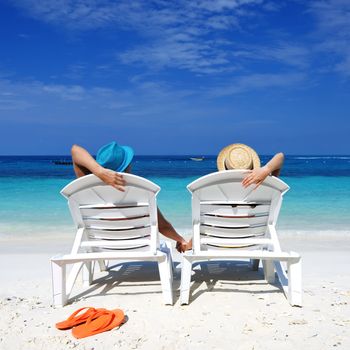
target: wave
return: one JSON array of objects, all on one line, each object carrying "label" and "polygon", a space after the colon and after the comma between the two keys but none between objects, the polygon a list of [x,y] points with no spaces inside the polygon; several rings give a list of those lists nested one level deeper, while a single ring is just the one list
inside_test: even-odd
[{"label": "wave", "polygon": [[292,157],[292,159],[309,160],[326,159],[333,159],[346,160],[350,160],[350,156],[299,156],[297,157]]}]

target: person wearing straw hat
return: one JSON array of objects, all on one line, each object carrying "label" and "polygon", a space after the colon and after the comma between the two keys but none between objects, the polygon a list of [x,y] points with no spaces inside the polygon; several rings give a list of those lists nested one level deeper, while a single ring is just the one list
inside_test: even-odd
[{"label": "person wearing straw hat", "polygon": [[222,171],[232,169],[246,169],[248,172],[245,178],[243,179],[242,184],[245,188],[255,183],[256,189],[265,179],[269,175],[279,176],[284,160],[284,153],[277,153],[268,163],[261,167],[260,159],[257,153],[250,147],[244,144],[238,143],[234,144],[231,144],[223,148],[218,155],[217,160],[217,167],[219,171]]},{"label": "person wearing straw hat", "polygon": [[[236,143],[235,144],[231,144],[223,148],[219,153],[217,159],[217,167],[219,171],[222,171],[234,169],[247,169],[247,176],[243,179],[242,184],[245,188],[255,183],[255,189],[263,182],[268,175],[279,176],[284,160],[284,153],[278,153],[266,164],[262,168],[258,154],[250,147],[244,144]],[[186,245],[186,249],[192,249],[192,238]]]},{"label": "person wearing straw hat", "polygon": [[[127,173],[131,173],[131,164],[134,154],[132,147],[119,145],[115,142],[111,142],[101,147],[98,152],[95,160],[87,150],[82,147],[77,145],[73,145],[71,151],[74,170],[77,177],[81,177],[92,173],[98,177],[107,184],[121,191],[125,191],[124,187],[126,184],[122,174],[123,172]],[[158,208],[158,228],[160,233],[167,237],[176,241],[176,248],[179,252],[183,252],[189,248],[189,243],[184,240],[182,236],[178,234],[172,225],[166,219]]]}]

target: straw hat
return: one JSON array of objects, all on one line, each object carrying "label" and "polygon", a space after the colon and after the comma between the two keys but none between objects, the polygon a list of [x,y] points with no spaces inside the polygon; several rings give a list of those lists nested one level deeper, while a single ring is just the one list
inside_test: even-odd
[{"label": "straw hat", "polygon": [[217,166],[219,171],[231,169],[254,169],[260,167],[260,161],[259,157],[255,151],[247,145],[237,143],[233,144],[227,146],[221,150],[217,158]]}]

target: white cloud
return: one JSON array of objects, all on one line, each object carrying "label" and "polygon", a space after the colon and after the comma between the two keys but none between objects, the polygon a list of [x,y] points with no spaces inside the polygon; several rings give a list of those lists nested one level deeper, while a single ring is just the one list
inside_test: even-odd
[{"label": "white cloud", "polygon": [[347,0],[323,0],[321,1],[313,1],[310,5],[310,10],[316,17],[318,21],[318,25],[320,29],[325,31],[326,33],[333,32],[333,34],[344,37],[349,37],[350,35],[349,28],[350,30],[350,2]]},{"label": "white cloud", "polygon": [[33,103],[28,101],[15,98],[1,98],[0,96],[0,111],[6,112],[11,111],[24,111],[35,106]]},{"label": "white cloud", "polygon": [[185,69],[194,72],[203,73],[207,70],[211,72],[231,71],[230,62],[225,51],[221,48],[216,46],[215,42],[211,41],[200,43],[184,40],[179,40],[179,38],[168,38],[147,47],[139,47],[119,55],[122,62],[126,64],[137,63],[145,63],[154,69],[171,68],[176,68]]},{"label": "white cloud", "polygon": [[129,48],[119,56],[123,63],[143,64],[150,68],[178,68],[197,73],[215,73],[231,71],[234,64],[232,57],[228,58],[222,43],[222,32],[231,33],[235,30],[239,30],[241,20],[246,16],[251,17],[254,10],[259,10],[264,0],[219,0],[215,1],[201,0],[194,1],[190,0],[171,1],[157,0],[150,1],[134,0],[109,1],[85,0],[14,0],[15,4],[32,17],[53,24],[65,27],[69,30],[88,30],[108,26],[116,30],[121,29],[132,31],[141,37],[144,44]]},{"label": "white cloud", "polygon": [[79,101],[83,100],[86,96],[86,92],[84,88],[78,85],[69,86],[59,85],[45,85],[41,86],[43,92],[46,93],[56,95],[63,99],[63,100],[74,101]]},{"label": "white cloud", "polygon": [[321,54],[327,54],[327,56],[320,58],[325,60],[324,65],[328,66],[328,71],[336,71],[346,76],[350,76],[350,2],[347,0],[325,0],[321,1],[313,1],[310,5],[309,12],[313,15],[316,20],[317,30],[314,34],[318,43],[315,46],[316,53]]},{"label": "white cloud", "polygon": [[277,43],[264,46],[258,45],[238,45],[238,49],[232,53],[234,57],[239,58],[248,59],[252,61],[268,61],[281,64],[283,65],[295,67],[303,69],[303,68],[307,68],[311,59],[312,51],[305,46],[301,44],[296,44],[289,42],[288,43],[282,42],[277,42]]},{"label": "white cloud", "polygon": [[106,106],[112,102],[116,103],[118,100],[116,91],[103,89],[97,87],[89,89],[79,85],[48,84],[38,81],[12,81],[8,79],[0,79],[0,110],[25,110],[29,113],[34,110],[43,108],[44,109],[54,106],[59,109],[81,104],[82,103],[93,105],[95,101],[100,104],[102,101],[101,108],[109,108]]},{"label": "white cloud", "polygon": [[79,121],[93,123],[102,123],[106,121],[115,119],[122,120],[128,125],[128,116],[137,116],[140,123],[146,117],[153,119],[160,118],[171,113],[181,107],[187,98],[194,93],[188,90],[176,91],[161,83],[149,81],[138,82],[132,89],[114,89],[96,86],[88,87],[77,85],[49,84],[38,81],[12,81],[8,79],[0,79],[0,120],[34,121],[51,124],[67,124]]},{"label": "white cloud", "polygon": [[271,74],[265,73],[267,74],[253,74],[242,76],[232,79],[221,86],[213,89],[209,93],[212,97],[227,96],[242,93],[248,91],[265,89],[266,88],[277,88],[294,86],[301,83],[305,81],[307,75],[300,73],[278,73]]},{"label": "white cloud", "polygon": [[300,83],[304,77],[297,74],[256,74],[243,76],[236,78],[216,87],[195,90],[185,89],[177,89],[161,82],[147,81],[143,79],[135,82],[131,88],[112,89],[99,86],[90,87],[79,85],[49,84],[38,81],[15,81],[0,79],[0,120],[22,123],[33,123],[49,125],[79,125],[79,123],[99,126],[112,124],[122,127],[129,127],[133,125],[149,127],[153,123],[164,124],[164,118],[169,118],[168,122],[180,123],[189,120],[193,123],[218,114],[224,116],[231,112],[231,107],[218,103],[217,98],[253,90],[263,90],[267,88],[280,88]]},{"label": "white cloud", "polygon": [[108,1],[82,0],[42,0],[38,1],[34,0],[13,0],[13,3],[31,16],[40,20],[50,23],[58,24],[66,26],[69,28],[84,29],[84,30],[103,26],[115,20],[118,12],[116,11],[118,7],[116,3]]},{"label": "white cloud", "polygon": [[221,12],[224,10],[230,10],[238,8],[243,5],[259,4],[263,3],[263,0],[214,0],[216,1],[208,0],[201,0],[203,1],[193,2],[195,5],[192,7],[201,8],[211,12]]},{"label": "white cloud", "polygon": [[[283,40],[279,34],[279,28],[269,26],[263,19],[264,14],[274,13],[284,9],[284,1],[258,0],[182,0],[177,1],[155,0],[121,0],[117,1],[99,0],[13,0],[13,3],[27,14],[39,20],[78,32],[107,27],[116,33],[121,29],[131,31],[134,38],[124,50],[114,54],[118,61],[126,65],[134,65],[145,68],[150,72],[157,72],[164,69],[178,69],[201,75],[219,75],[232,74],[237,72],[241,74],[251,70],[250,65],[260,61],[275,64],[273,70],[292,67],[300,72],[305,72],[315,62],[318,52],[334,53],[339,57],[332,69],[350,74],[348,61],[350,56],[349,34],[350,30],[350,2],[346,0],[330,0],[314,1],[306,3],[300,2],[316,20],[319,31],[326,39],[316,45],[312,35],[313,29],[303,37],[296,37],[291,33],[284,33]],[[70,67],[66,77],[78,80],[84,75],[84,67],[78,64]],[[261,36],[263,45],[257,40],[251,44],[246,43],[241,34],[250,35],[255,32],[262,25]],[[260,68],[255,68],[258,73]]]}]

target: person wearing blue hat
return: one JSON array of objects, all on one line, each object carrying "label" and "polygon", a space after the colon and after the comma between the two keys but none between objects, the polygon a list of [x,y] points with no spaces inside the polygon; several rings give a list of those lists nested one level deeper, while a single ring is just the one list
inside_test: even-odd
[{"label": "person wearing blue hat", "polygon": [[[131,173],[131,164],[134,154],[134,152],[132,148],[128,146],[122,146],[115,142],[111,142],[101,147],[98,152],[95,160],[87,150],[82,147],[77,145],[73,145],[71,151],[74,170],[77,177],[81,177],[92,173],[98,177],[107,184],[121,191],[125,191],[124,187],[126,184],[122,174],[122,172]],[[158,228],[160,233],[167,237],[176,241],[176,249],[180,252],[190,249],[191,245],[190,243],[185,241],[182,236],[178,234],[170,222],[168,222],[158,208]]]}]

